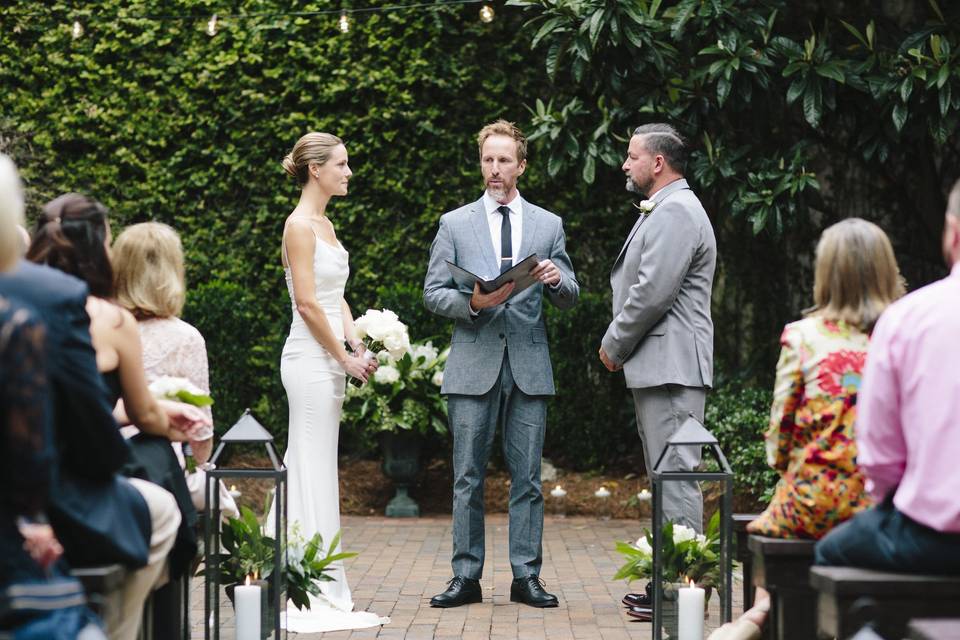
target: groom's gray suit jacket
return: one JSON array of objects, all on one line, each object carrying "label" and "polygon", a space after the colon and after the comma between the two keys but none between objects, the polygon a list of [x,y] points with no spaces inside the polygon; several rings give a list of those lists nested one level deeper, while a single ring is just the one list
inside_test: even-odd
[{"label": "groom's gray suit jacket", "polygon": [[685,180],[680,179],[664,187],[655,197],[656,206],[651,213],[638,219],[614,264],[610,278],[613,294],[613,319],[602,341],[602,347],[613,362],[623,366],[628,388],[645,388],[668,384],[676,384],[691,387],[711,387],[713,366],[713,326],[710,310],[712,286],[716,261],[716,242],[712,226],[702,205]]},{"label": "groom's gray suit jacket", "polygon": [[481,310],[476,317],[471,314],[469,303],[472,291],[459,287],[454,281],[446,264],[448,260],[473,273],[488,279],[500,274],[482,199],[442,215],[431,250],[429,265],[424,284],[424,305],[432,312],[456,321],[441,389],[442,394],[482,395],[491,389],[499,377],[504,349],[507,350],[511,372],[519,389],[527,395],[554,395],[555,388],[542,310],[542,300],[544,292],[553,304],[564,309],[572,307],[578,299],[579,287],[569,258],[565,250],[565,238],[561,218],[522,199],[522,237],[518,260],[536,252],[540,260],[550,258],[563,274],[558,288],[545,287],[538,283],[519,293],[504,304]]}]

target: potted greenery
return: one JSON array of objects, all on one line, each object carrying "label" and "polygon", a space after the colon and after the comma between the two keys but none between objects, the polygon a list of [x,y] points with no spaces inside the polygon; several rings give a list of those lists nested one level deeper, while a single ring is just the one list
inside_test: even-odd
[{"label": "potted greenery", "polygon": [[[686,580],[692,580],[696,585],[705,588],[705,608],[714,587],[720,585],[720,539],[719,530],[720,514],[719,509],[711,518],[704,534],[698,534],[691,528],[667,522],[662,530],[660,555],[663,575],[661,613],[665,632],[668,638],[677,638],[677,589],[686,585]],[[635,543],[617,542],[616,549],[626,557],[626,563],[620,567],[613,579],[625,579],[628,583],[638,579],[653,579],[653,546],[652,533],[646,528],[644,534]]]},{"label": "potted greenery", "polygon": [[433,434],[446,435],[447,406],[440,393],[444,367],[450,348],[440,351],[429,341],[410,345],[409,349],[399,357],[386,350],[378,352],[379,368],[363,387],[349,386],[344,411],[346,419],[372,431],[379,441],[383,454],[383,471],[396,485],[396,494],[387,506],[386,515],[392,517],[415,517],[419,515],[419,506],[408,494],[408,488],[415,484],[420,468],[420,453],[425,436]]},{"label": "potted greenery", "polygon": [[[269,580],[276,566],[274,555],[274,539],[265,532],[254,512],[249,507],[241,506],[239,518],[228,518],[221,535],[222,551],[217,556],[221,582],[229,599],[234,602],[234,588],[244,583],[248,576],[261,587],[261,637],[266,638],[272,633],[273,603],[272,584]],[[325,552],[319,532],[306,541],[296,522],[289,530],[285,549],[286,563],[283,581],[287,599],[299,609],[310,608],[309,595],[320,596],[319,582],[335,580],[329,573],[331,564],[358,555],[351,552],[335,553],[341,539],[338,532]]]}]

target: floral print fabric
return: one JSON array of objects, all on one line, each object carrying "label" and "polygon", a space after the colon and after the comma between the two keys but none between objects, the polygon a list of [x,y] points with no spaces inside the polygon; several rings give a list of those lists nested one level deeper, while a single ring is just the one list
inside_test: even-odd
[{"label": "floral print fabric", "polygon": [[853,439],[853,429],[856,416],[856,400],[866,359],[868,336],[845,323],[809,317],[786,326],[781,337],[781,353],[777,368],[770,425],[765,437],[768,462],[782,474],[770,504],[763,514],[747,528],[750,532],[773,537],[795,537],[819,539],[838,524],[873,504],[864,487],[864,478],[856,465],[856,446]]}]

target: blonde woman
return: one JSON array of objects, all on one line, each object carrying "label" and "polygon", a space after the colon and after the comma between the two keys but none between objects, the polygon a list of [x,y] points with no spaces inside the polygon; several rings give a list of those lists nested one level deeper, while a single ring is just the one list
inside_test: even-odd
[{"label": "blonde woman", "polygon": [[[148,384],[164,376],[185,378],[206,393],[210,393],[208,361],[204,338],[197,329],[179,318],[185,301],[184,259],[180,238],[172,228],[164,224],[150,222],[130,226],[119,235],[113,245],[111,259],[114,271],[114,286],[117,303],[132,313],[137,322],[143,350],[143,365]],[[196,461],[203,464],[211,453],[213,432],[211,428],[202,432],[203,439],[189,441]],[[203,410],[212,424],[212,410],[204,406]]]},{"label": "blonde woman", "polygon": [[[364,359],[344,290],[349,273],[348,252],[338,240],[333,222],[327,215],[327,205],[334,196],[346,196],[351,175],[347,151],[342,141],[332,134],[312,132],[301,137],[283,161],[284,170],[299,183],[301,190],[298,205],[286,219],[281,246],[281,257],[292,308],[292,322],[281,356],[281,378],[288,396],[289,412],[288,446],[284,458],[288,471],[288,523],[298,523],[307,539],[319,532],[327,545],[340,529],[337,459],[339,427],[347,374],[364,381],[376,370],[376,362]],[[318,583],[322,596],[311,598],[310,610],[300,611],[291,605],[287,607],[286,629],[298,632],[318,632],[377,626],[387,621],[370,612],[354,612],[352,597],[342,563],[336,563],[331,574],[335,581]],[[275,522],[271,512],[268,522]]]},{"label": "blonde woman", "polygon": [[[814,287],[814,305],[801,320],[788,324],[783,331],[769,428],[765,436],[768,461],[781,475],[772,500],[762,515],[748,526],[749,532],[771,537],[819,539],[834,527],[873,504],[857,464],[853,429],[856,416],[856,399],[866,359],[869,336],[882,311],[905,292],[889,239],[877,225],[855,217],[836,223],[824,231],[817,246]],[[758,588],[755,607],[737,622],[738,631],[719,629],[711,640],[757,639],[769,605],[769,594]]]}]

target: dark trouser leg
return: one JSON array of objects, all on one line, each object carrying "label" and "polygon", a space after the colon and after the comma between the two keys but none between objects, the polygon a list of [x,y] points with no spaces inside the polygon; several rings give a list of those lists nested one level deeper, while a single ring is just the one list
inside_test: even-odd
[{"label": "dark trouser leg", "polygon": [[453,454],[454,480],[453,503],[453,549],[452,568],[454,574],[477,580],[481,579],[484,560],[484,483],[486,467],[492,446],[500,406],[503,374],[500,379],[488,393],[481,396],[472,396],[452,394],[448,396],[448,419],[454,443]]},{"label": "dark trouser leg", "polygon": [[960,573],[960,534],[938,532],[914,521],[900,512],[887,500],[883,504],[858,514],[829,533],[815,546],[815,565],[850,566],[881,570],[950,575]]},{"label": "dark trouser leg", "polygon": [[546,397],[525,395],[513,382],[508,361],[504,360],[504,395],[501,407],[504,457],[511,474],[511,484],[509,508],[509,551],[511,567],[515,578],[530,575],[539,575],[542,564],[543,500],[541,481],[541,461],[546,419]]}]

